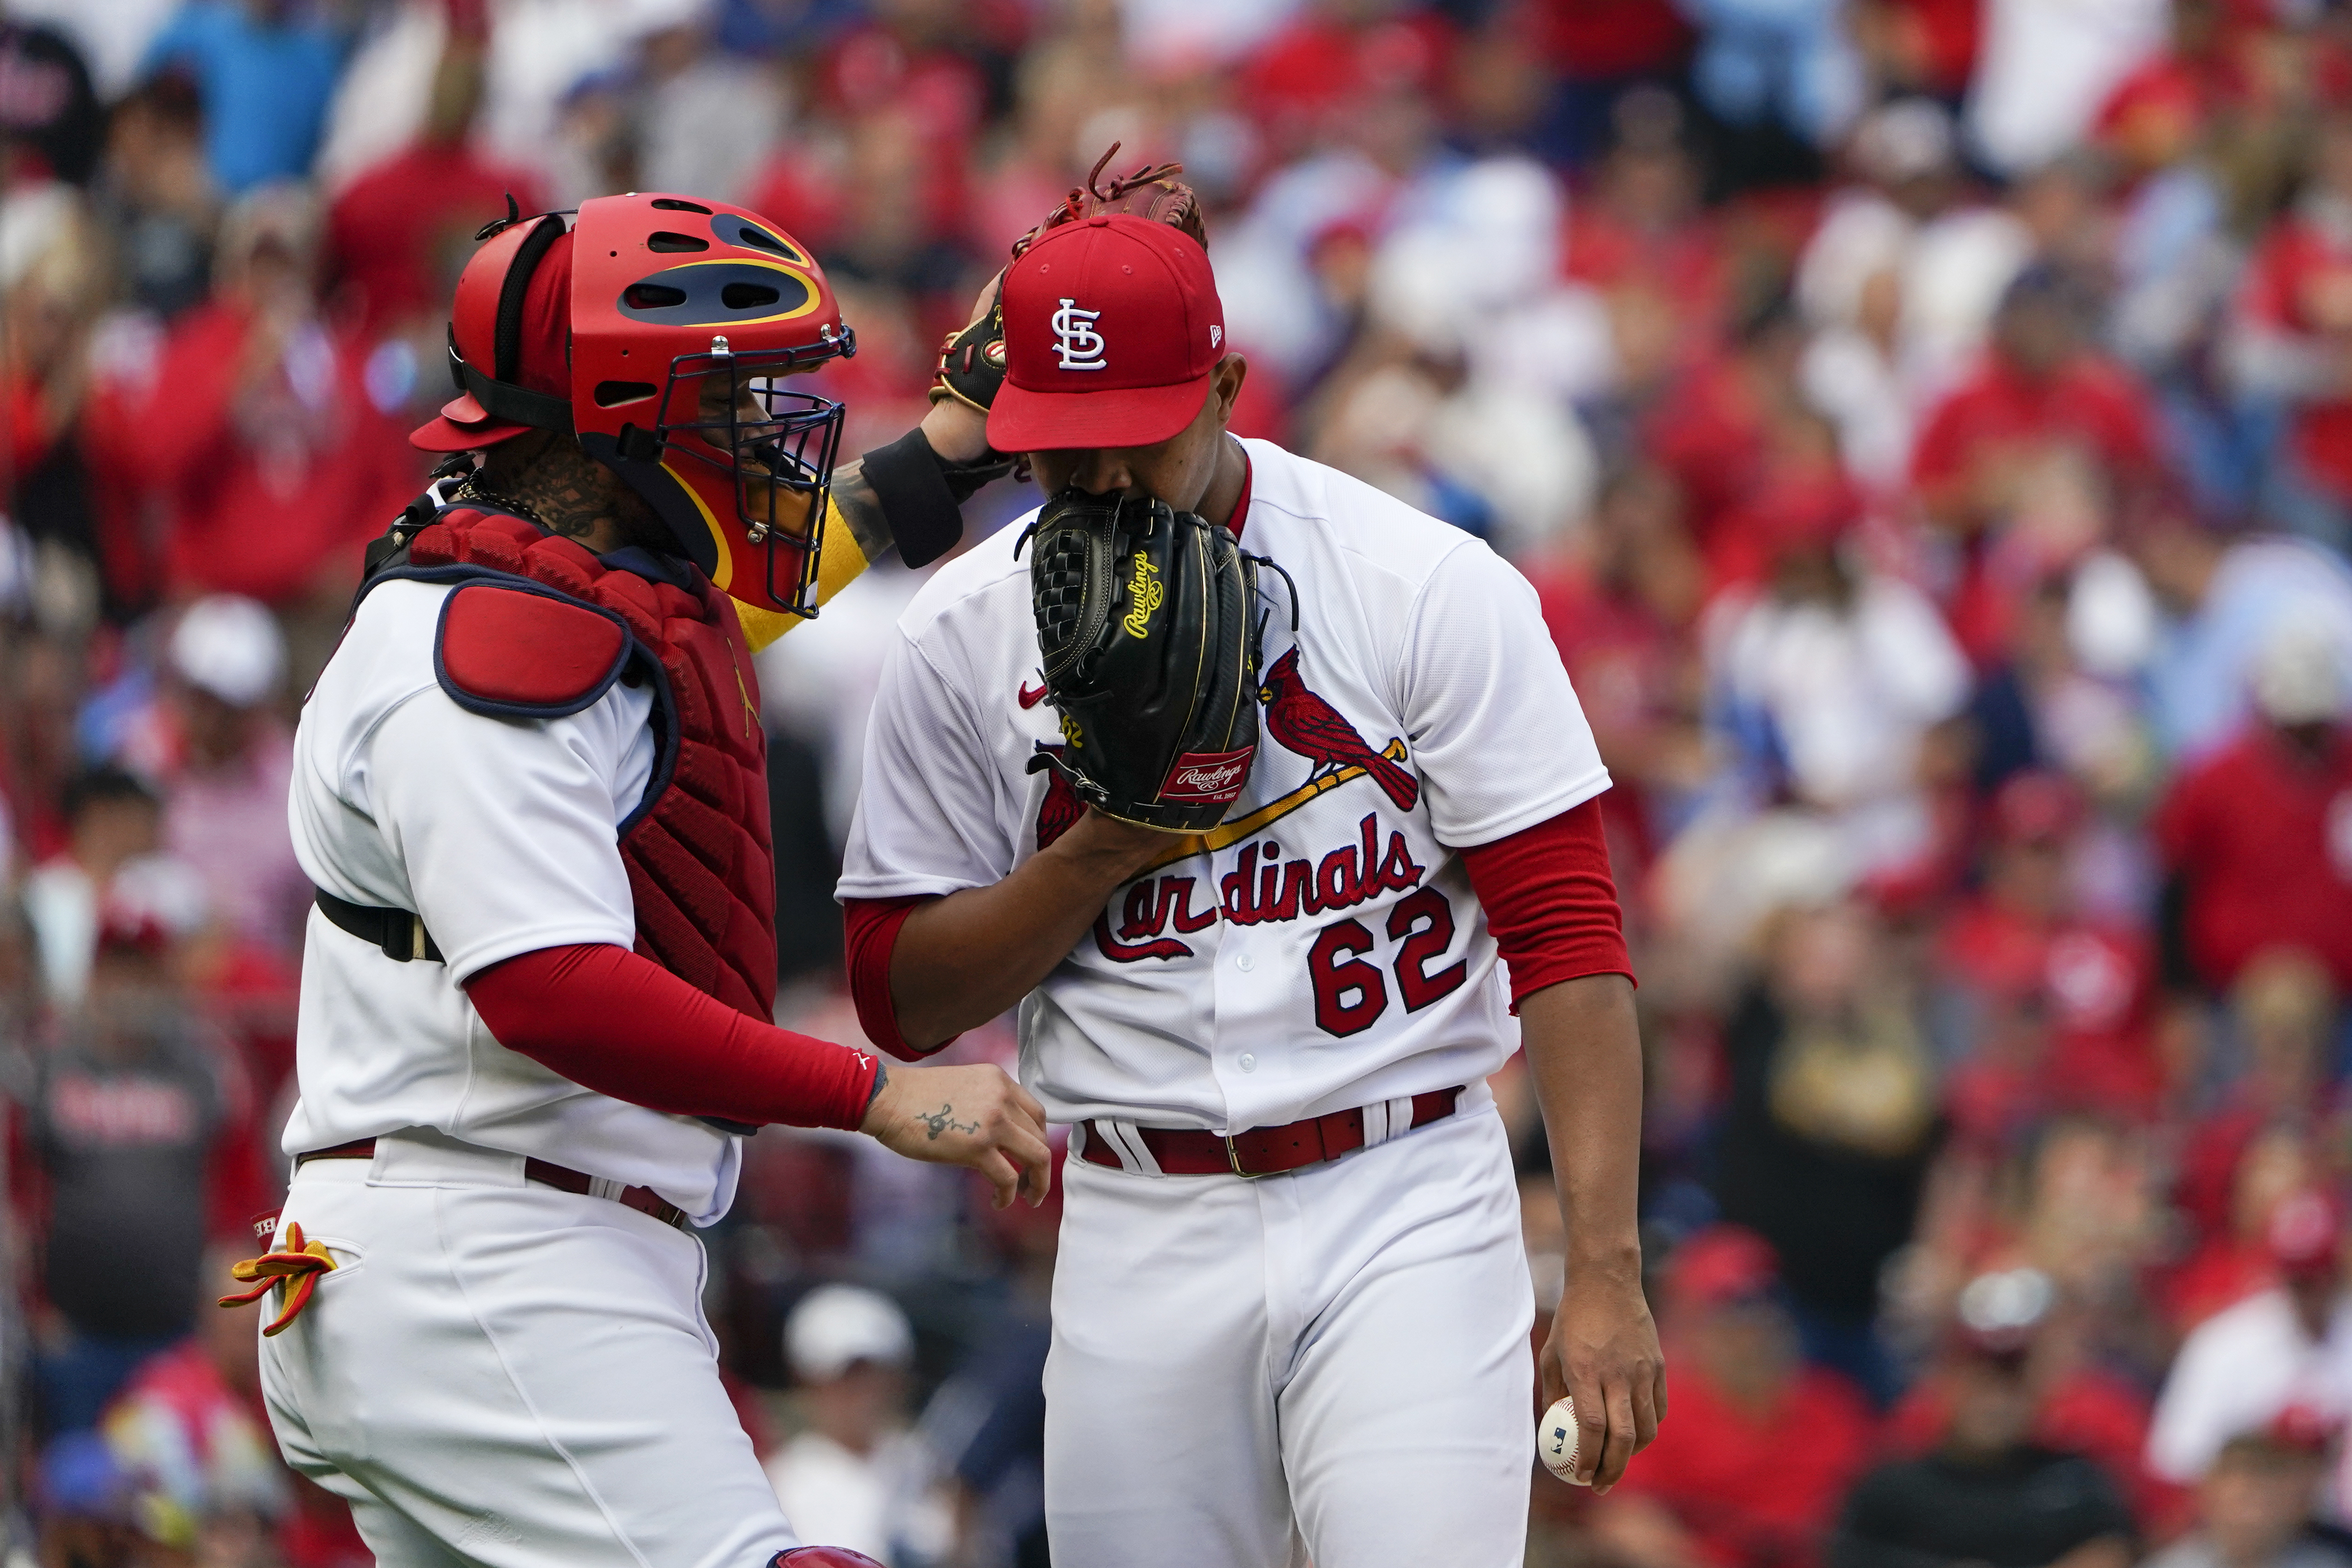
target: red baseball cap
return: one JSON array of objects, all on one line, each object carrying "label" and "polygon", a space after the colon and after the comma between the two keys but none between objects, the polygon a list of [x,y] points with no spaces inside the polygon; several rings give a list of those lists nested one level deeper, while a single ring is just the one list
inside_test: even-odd
[{"label": "red baseball cap", "polygon": [[1222,306],[1204,249],[1173,226],[1123,214],[1097,216],[1051,230],[1009,267],[1002,289],[1007,370],[988,420],[989,444],[1004,452],[1149,446],[1173,437],[1199,414],[1208,395],[1212,372],[1225,349]]},{"label": "red baseball cap", "polygon": [[1997,791],[1992,803],[1992,825],[1999,842],[2007,845],[2062,845],[2080,826],[2087,811],[2082,790],[2070,777],[2053,772],[2034,770],[2016,773]]},{"label": "red baseball cap", "polygon": [[1690,1308],[1714,1306],[1754,1298],[1770,1292],[1780,1282],[1779,1260],[1769,1242],[1751,1229],[1730,1224],[1715,1224],[1687,1238],[1675,1250],[1667,1264],[1667,1287],[1676,1302]]}]

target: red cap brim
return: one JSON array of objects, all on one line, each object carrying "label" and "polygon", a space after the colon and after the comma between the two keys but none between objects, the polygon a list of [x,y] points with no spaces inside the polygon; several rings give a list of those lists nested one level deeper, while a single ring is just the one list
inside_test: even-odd
[{"label": "red cap brim", "polygon": [[495,446],[530,428],[524,425],[492,418],[470,393],[462,393],[444,405],[439,416],[411,433],[410,445],[423,450],[446,452],[467,451]]},{"label": "red cap brim", "polygon": [[1170,439],[1186,427],[1205,405],[1214,370],[1193,379],[1163,386],[1064,393],[1037,393],[1004,382],[993,401],[986,426],[990,445],[1000,452],[1015,453],[1046,450],[1118,448],[1149,446]]}]

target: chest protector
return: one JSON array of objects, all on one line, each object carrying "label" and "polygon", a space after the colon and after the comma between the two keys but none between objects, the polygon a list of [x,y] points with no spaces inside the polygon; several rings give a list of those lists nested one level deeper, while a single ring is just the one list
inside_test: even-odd
[{"label": "chest protector", "polygon": [[757,677],[731,601],[689,567],[687,589],[607,564],[574,540],[548,535],[518,516],[460,505],[445,509],[362,588],[401,578],[451,584],[436,635],[435,674],[446,694],[470,711],[505,719],[551,719],[583,711],[618,681],[651,688],[656,758],[645,795],[618,826],[618,844],[635,900],[636,951],[709,994],[763,1022],[772,1017],[776,968],[773,863]]}]

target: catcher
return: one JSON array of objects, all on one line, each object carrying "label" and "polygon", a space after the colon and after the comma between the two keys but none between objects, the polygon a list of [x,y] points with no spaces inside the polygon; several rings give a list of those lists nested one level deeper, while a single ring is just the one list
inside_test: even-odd
[{"label": "catcher", "polygon": [[941,371],[949,397],[989,404],[992,445],[1024,456],[1050,499],[1031,521],[944,566],[903,616],[877,702],[844,879],[854,993],[868,1036],[907,1060],[1017,1005],[1024,1083],[1073,1132],[1046,1378],[1045,1506],[1056,1563],[1152,1568],[1515,1566],[1522,1561],[1533,1443],[1529,1284],[1510,1153],[1486,1081],[1523,1039],[1548,1124],[1571,1257],[1541,1364],[1545,1398],[1576,1397],[1581,1479],[1609,1488],[1665,1413],[1662,1359],[1642,1291],[1634,1213],[1642,1077],[1628,961],[1597,812],[1609,779],[1526,581],[1479,542],[1344,475],[1226,429],[1244,383],[1191,205],[1159,169],[1073,198],[1007,268],[991,337],[950,342]]},{"label": "catcher", "polygon": [[919,562],[955,542],[957,498],[995,471],[975,414],[950,401],[903,440],[833,473],[842,409],[787,379],[854,350],[821,269],[782,228],[747,210],[672,195],[630,195],[489,226],[457,285],[449,342],[457,396],[413,439],[457,457],[375,548],[347,633],[302,710],[289,811],[297,848],[319,891],[306,945],[298,1041],[299,1098],[283,1138],[296,1168],[269,1253],[237,1268],[252,1297],[276,1293],[261,1366],[271,1421],[289,1462],[347,1500],[376,1561],[394,1567],[824,1568],[868,1560],[795,1539],[720,1384],[700,1300],[706,1259],[691,1231],[727,1212],[741,1164],[740,1134],[769,1121],[859,1130],[908,1156],[977,1168],[1006,1202],[1044,1196],[1049,1156],[1038,1104],[994,1068],[903,1068],[774,1026],[773,886],[758,691],[745,626],[780,630],[892,543]]}]

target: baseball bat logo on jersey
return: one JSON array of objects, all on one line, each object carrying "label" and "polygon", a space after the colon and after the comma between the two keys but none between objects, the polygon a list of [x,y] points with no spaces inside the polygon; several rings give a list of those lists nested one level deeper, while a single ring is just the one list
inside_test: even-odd
[{"label": "baseball bat logo on jersey", "polygon": [[1105,339],[1093,325],[1101,312],[1076,308],[1075,299],[1062,296],[1049,321],[1050,328],[1055,337],[1059,368],[1065,371],[1099,371],[1107,369]]},{"label": "baseball bat logo on jersey", "polygon": [[1286,749],[1311,760],[1310,778],[1327,767],[1335,772],[1352,767],[1370,774],[1400,811],[1412,811],[1418,799],[1418,780],[1396,762],[1369,746],[1360,734],[1333,705],[1307,687],[1299,672],[1299,649],[1295,646],[1272,666],[1258,695],[1265,706],[1266,729]]}]

